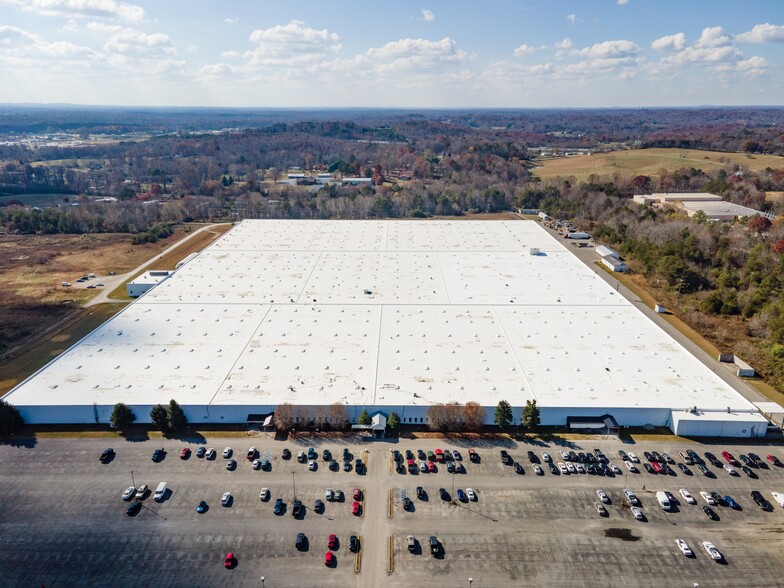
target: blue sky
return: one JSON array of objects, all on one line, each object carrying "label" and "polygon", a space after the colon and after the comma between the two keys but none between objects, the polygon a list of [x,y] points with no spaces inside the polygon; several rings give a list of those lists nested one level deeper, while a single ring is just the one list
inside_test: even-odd
[{"label": "blue sky", "polygon": [[784,0],[456,0],[412,1],[135,0],[0,0],[0,103],[65,103],[119,105],[293,107],[551,107],[660,106],[784,104]]}]

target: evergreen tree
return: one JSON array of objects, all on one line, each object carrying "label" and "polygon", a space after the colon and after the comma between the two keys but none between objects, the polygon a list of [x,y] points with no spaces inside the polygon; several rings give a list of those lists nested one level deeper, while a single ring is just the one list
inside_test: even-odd
[{"label": "evergreen tree", "polygon": [[509,428],[512,422],[513,418],[512,408],[508,402],[504,400],[500,400],[497,406],[495,414],[495,423],[504,430]]},{"label": "evergreen tree", "polygon": [[16,407],[9,403],[1,399],[0,400],[0,435],[13,435],[19,433],[24,425],[24,421]]},{"label": "evergreen tree", "polygon": [[359,415],[358,420],[358,424],[361,425],[371,425],[372,423],[371,417],[369,415],[366,410],[363,410],[361,414]]},{"label": "evergreen tree", "polygon": [[167,433],[169,430],[169,417],[167,409],[162,405],[158,404],[153,407],[150,413],[150,418],[153,424],[155,424],[162,432]]},{"label": "evergreen tree", "polygon": [[114,429],[122,431],[126,430],[136,419],[136,416],[133,411],[133,410],[123,403],[118,403],[114,405],[113,411],[110,417],[110,426]]},{"label": "evergreen tree", "polygon": [[401,421],[399,415],[395,412],[391,412],[387,420],[387,426],[391,431],[395,431],[399,428]]},{"label": "evergreen tree", "polygon": [[540,425],[540,411],[536,403],[536,400],[527,400],[523,411],[523,415],[521,425],[524,430],[531,431],[536,430]]},{"label": "evergreen tree", "polygon": [[180,405],[173,399],[171,399],[168,408],[168,424],[171,431],[177,432],[181,431],[187,427],[188,423],[187,419]]}]

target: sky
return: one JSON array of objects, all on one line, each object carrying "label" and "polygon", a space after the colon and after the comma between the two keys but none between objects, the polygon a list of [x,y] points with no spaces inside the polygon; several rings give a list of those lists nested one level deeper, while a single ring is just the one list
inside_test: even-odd
[{"label": "sky", "polygon": [[612,107],[727,105],[784,105],[784,0],[286,0],[0,0],[0,103],[59,103],[136,106],[485,108]]}]

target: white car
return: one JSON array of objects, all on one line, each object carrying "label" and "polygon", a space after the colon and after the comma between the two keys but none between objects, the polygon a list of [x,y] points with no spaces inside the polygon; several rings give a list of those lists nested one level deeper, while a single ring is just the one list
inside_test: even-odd
[{"label": "white car", "polygon": [[221,501],[221,505],[226,506],[231,502],[232,496],[229,492],[225,492],[222,496]]},{"label": "white car", "polygon": [[643,512],[639,508],[635,507],[631,507],[631,511],[634,517],[638,520],[643,520],[644,518]]},{"label": "white car", "polygon": [[685,541],[681,539],[675,539],[676,544],[683,554],[684,556],[691,557],[693,554],[693,552]]},{"label": "white car", "polygon": [[599,489],[595,491],[597,495],[601,501],[602,502],[608,504],[610,503],[610,500],[608,496],[603,490]]},{"label": "white car", "polygon": [[247,455],[248,459],[255,459],[255,456],[257,451],[255,447],[250,447],[248,450]]},{"label": "white car", "polygon": [[132,486],[126,489],[122,495],[122,500],[127,501],[131,500],[134,496],[136,492],[136,487]]},{"label": "white car", "polygon": [[261,489],[259,497],[261,501],[265,501],[269,500],[270,496],[270,492],[268,488],[265,487]]},{"label": "white car", "polygon": [[695,498],[691,495],[689,491],[685,489],[680,489],[679,492],[686,502],[690,504],[696,504],[696,502]]},{"label": "white car", "polygon": [[535,472],[538,475],[544,475],[544,471],[543,470],[539,465],[536,464],[535,463],[533,467]]},{"label": "white car", "polygon": [[213,448],[209,448],[206,453],[206,459],[214,459],[216,456],[216,450]]},{"label": "white car", "polygon": [[576,471],[581,474],[585,474],[587,472],[586,471],[584,467],[581,463],[576,463],[575,466]]},{"label": "white car", "polygon": [[636,506],[640,504],[638,499],[631,489],[625,488],[627,489],[623,489],[623,492],[629,502],[632,506]]},{"label": "white car", "polygon": [[639,459],[636,455],[635,453],[631,453],[632,452],[628,453],[628,455],[629,458],[632,463],[640,463]]},{"label": "white car", "polygon": [[325,496],[327,501],[333,501],[334,499],[334,492],[332,488],[327,488],[326,491]]},{"label": "white car", "polygon": [[308,463],[308,469],[311,471],[315,471],[317,466],[316,461],[314,460],[310,460]]},{"label": "white car", "polygon": [[723,466],[726,471],[727,471],[729,475],[737,476],[739,475],[735,469],[731,466],[728,463]]},{"label": "white car", "polygon": [[254,459],[251,465],[254,470],[259,470],[261,467],[261,461],[257,459]]},{"label": "white car", "polygon": [[779,505],[779,506],[784,507],[784,493],[775,492],[771,492],[771,494],[774,499]]},{"label": "white car", "polygon": [[703,547],[709,555],[714,561],[719,561],[723,559],[723,555],[719,551],[711,542],[706,541],[702,543]]},{"label": "white car", "polygon": [[619,475],[622,473],[620,468],[615,464],[614,463],[610,463],[609,466],[610,468],[614,474]]},{"label": "white car", "polygon": [[140,486],[138,490],[136,492],[136,498],[139,499],[143,499],[148,491],[148,487],[145,483],[145,485]]},{"label": "white car", "polygon": [[467,488],[466,490],[466,494],[469,500],[472,501],[476,501],[477,499],[475,492],[471,488]]},{"label": "white car", "polygon": [[420,472],[427,472],[427,465],[424,461],[420,461],[419,466]]},{"label": "white car", "polygon": [[567,469],[570,474],[576,473],[575,465],[570,462],[567,462],[566,465]]},{"label": "white car", "polygon": [[624,463],[627,468],[630,472],[637,473],[638,469],[636,467],[633,463],[629,461],[625,461]]},{"label": "white car", "polygon": [[570,461],[569,453],[567,451],[563,450],[561,450],[560,453],[561,456],[564,461],[566,462]]},{"label": "white car", "polygon": [[224,458],[230,458],[233,452],[231,448],[230,447],[226,447],[223,451],[222,455],[223,455]]},{"label": "white car", "polygon": [[543,451],[542,453],[541,451],[542,460],[547,463],[551,462],[551,458],[549,454],[548,453]]},{"label": "white car", "polygon": [[565,464],[562,462],[558,462],[557,466],[562,474],[567,474],[569,473],[567,468]]},{"label": "white car", "polygon": [[709,493],[705,491],[701,491],[700,494],[707,504],[711,506],[715,506],[716,504],[715,500],[713,499]]},{"label": "white car", "polygon": [[597,511],[600,516],[608,516],[608,512],[607,510],[602,503],[598,502],[594,503],[594,504]]}]

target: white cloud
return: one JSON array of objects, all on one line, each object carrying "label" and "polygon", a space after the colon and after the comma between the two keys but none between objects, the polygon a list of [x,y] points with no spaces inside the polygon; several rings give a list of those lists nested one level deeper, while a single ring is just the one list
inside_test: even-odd
[{"label": "white cloud", "polygon": [[722,27],[717,26],[715,27],[709,27],[704,29],[699,39],[695,45],[698,47],[724,47],[731,44],[732,40],[726,33]]},{"label": "white cloud", "polygon": [[75,20],[69,19],[66,24],[59,28],[58,31],[66,33],[74,33],[79,31],[79,27]]},{"label": "white cloud", "polygon": [[197,53],[199,49],[198,45],[194,44],[190,44],[186,49],[187,52],[193,54],[193,53]]},{"label": "white cloud", "polygon": [[610,40],[579,50],[574,51],[573,54],[595,59],[602,59],[623,58],[637,55],[641,49],[634,43],[627,40]]},{"label": "white cloud", "polygon": [[331,33],[325,29],[319,30],[308,27],[301,21],[292,21],[286,25],[279,25],[266,29],[252,31],[250,41],[258,45],[254,50],[246,53],[252,63],[259,65],[264,64],[286,64],[298,62],[304,63],[322,60],[328,54],[338,53],[341,49],[340,37],[336,33]]},{"label": "white cloud", "polygon": [[227,59],[237,59],[241,57],[241,55],[239,52],[232,50],[228,50],[230,51],[224,51],[220,54],[222,58]]},{"label": "white cloud", "polygon": [[532,54],[536,51],[536,47],[530,46],[526,44],[523,44],[514,49],[514,56],[519,57],[526,55]]},{"label": "white cloud", "polygon": [[768,65],[764,58],[755,55],[747,60],[739,61],[736,65],[735,70],[742,73],[756,76],[764,74],[768,70]]},{"label": "white cloud", "polygon": [[24,10],[47,16],[53,16],[69,18],[117,18],[123,20],[136,22],[144,20],[146,14],[144,9],[138,5],[112,0],[0,0],[0,4],[14,6]]},{"label": "white cloud", "polygon": [[684,33],[680,32],[672,35],[668,35],[655,40],[651,44],[651,48],[662,51],[682,51],[685,47],[685,43],[686,39]]},{"label": "white cloud", "polygon": [[239,18],[235,17],[228,17],[224,19],[224,22],[231,25],[236,24],[239,22]]},{"label": "white cloud", "polygon": [[132,29],[125,29],[113,35],[104,46],[105,51],[109,53],[128,55],[155,55],[172,54],[176,53],[169,36],[161,33],[149,34]]},{"label": "white cloud", "polygon": [[103,59],[101,54],[87,47],[80,46],[69,42],[46,42],[37,35],[14,26],[0,26],[0,62],[8,64],[28,67],[32,66],[43,72],[58,67],[62,64],[67,64],[71,66],[85,66]]},{"label": "white cloud", "polygon": [[422,19],[423,20],[427,22],[431,22],[431,21],[435,20],[435,16],[433,12],[431,10],[422,8],[424,9],[421,9]]},{"label": "white cloud", "polygon": [[628,4],[629,0],[617,0],[617,4],[623,6]]},{"label": "white cloud", "polygon": [[775,42],[784,42],[784,26],[780,25],[773,25],[769,23],[755,25],[751,30],[736,36],[735,39],[740,42],[744,43],[759,44]]},{"label": "white cloud", "polygon": [[566,16],[567,23],[568,22],[573,24],[575,23],[577,18],[576,14],[570,14]]},{"label": "white cloud", "polygon": [[456,48],[456,41],[447,37],[437,41],[433,41],[422,39],[402,39],[388,43],[381,47],[369,49],[366,54],[368,58],[377,62],[376,69],[385,71],[394,70],[430,69],[449,63],[459,63],[468,59],[467,52]]},{"label": "white cloud", "polygon": [[573,47],[573,43],[570,38],[566,37],[562,41],[555,43],[554,47],[559,50],[567,50],[572,48]]}]

